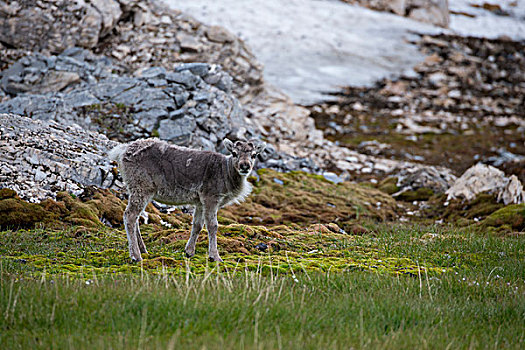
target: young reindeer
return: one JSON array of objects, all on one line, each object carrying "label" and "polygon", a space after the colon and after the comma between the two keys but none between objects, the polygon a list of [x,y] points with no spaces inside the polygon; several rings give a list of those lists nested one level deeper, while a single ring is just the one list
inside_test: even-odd
[{"label": "young reindeer", "polygon": [[126,184],[129,196],[127,207],[124,214],[124,222],[129,244],[130,258],[135,261],[142,261],[141,253],[148,253],[139,231],[138,217],[152,199],[164,204],[175,205],[189,204],[195,206],[191,234],[185,248],[186,257],[192,257],[195,253],[196,242],[202,228],[206,223],[209,239],[209,258],[213,261],[222,261],[218,253],[216,236],[218,227],[217,212],[221,207],[242,201],[251,191],[251,185],[245,180],[252,170],[257,155],[264,150],[265,145],[255,140],[233,142],[227,139],[222,140],[224,145],[231,155],[227,156],[214,152],[198,150],[172,145],[158,139],[143,139],[117,146],[109,152],[109,158],[118,162],[123,179]]}]

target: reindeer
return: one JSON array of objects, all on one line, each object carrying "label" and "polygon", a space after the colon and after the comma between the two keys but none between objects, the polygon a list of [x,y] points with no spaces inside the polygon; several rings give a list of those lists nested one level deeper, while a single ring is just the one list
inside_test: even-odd
[{"label": "reindeer", "polygon": [[142,260],[141,253],[147,253],[139,228],[138,218],[149,202],[153,199],[161,203],[172,205],[194,205],[194,210],[191,234],[185,248],[185,253],[188,258],[195,254],[195,246],[200,232],[205,224],[208,232],[209,242],[209,260],[222,262],[218,252],[216,235],[218,227],[217,210],[227,205],[243,201],[251,191],[251,185],[246,179],[252,170],[257,156],[264,150],[265,145],[257,140],[231,142],[228,138],[223,140],[224,145],[231,155],[227,156],[215,152],[198,150],[172,145],[158,139],[152,138],[138,140],[130,143],[117,146],[108,153],[110,159],[118,162],[122,176],[129,194],[128,204],[124,214],[124,222],[128,240],[131,260],[138,262]]}]

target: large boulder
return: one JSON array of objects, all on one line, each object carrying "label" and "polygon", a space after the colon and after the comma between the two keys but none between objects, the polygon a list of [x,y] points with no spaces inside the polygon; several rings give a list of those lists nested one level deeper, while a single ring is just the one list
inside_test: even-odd
[{"label": "large boulder", "polygon": [[468,169],[446,192],[448,201],[457,198],[469,201],[475,198],[478,194],[487,193],[496,195],[498,202],[502,202],[506,205],[511,204],[519,204],[524,202],[525,194],[523,190],[523,186],[517,177],[513,175],[506,177],[503,171],[489,165],[479,163]]},{"label": "large boulder", "polygon": [[99,42],[100,38],[108,34],[116,25],[123,13],[119,1],[113,0],[95,0],[87,2],[79,1],[60,0],[58,1],[26,2],[15,1],[7,4],[0,4],[0,11],[5,15],[0,17],[0,41],[12,47],[56,53],[60,53],[67,48],[74,46],[79,46],[87,48],[94,48]]}]

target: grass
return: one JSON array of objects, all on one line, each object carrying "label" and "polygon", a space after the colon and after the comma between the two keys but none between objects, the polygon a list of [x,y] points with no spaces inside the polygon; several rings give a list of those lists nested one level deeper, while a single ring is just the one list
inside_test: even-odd
[{"label": "grass", "polygon": [[[89,231],[76,227],[61,232],[42,229],[1,232],[0,263],[0,348],[119,348],[262,349],[435,348],[523,348],[525,344],[525,242],[521,236],[503,238],[452,227],[403,225],[368,224],[369,234],[363,236],[297,233],[288,237],[304,239],[304,245],[293,245],[275,252],[255,254],[223,253],[224,264],[207,263],[205,259],[206,240],[200,243],[196,257],[190,260],[183,259],[177,243],[167,243],[150,232],[146,234],[150,255],[142,267],[130,265],[127,260],[124,233],[118,230],[102,229]],[[400,272],[387,263],[383,269],[375,268],[386,261],[395,261],[417,266],[416,270]],[[339,264],[354,262],[366,258],[368,267],[338,268]],[[318,269],[308,263],[317,260],[321,266],[334,266]],[[315,243],[322,254],[307,252]],[[123,271],[114,274],[110,270],[121,266]],[[173,261],[182,263],[182,269],[173,267]],[[62,267],[70,265],[79,267],[70,271]],[[267,268],[276,262],[281,268]]]}]

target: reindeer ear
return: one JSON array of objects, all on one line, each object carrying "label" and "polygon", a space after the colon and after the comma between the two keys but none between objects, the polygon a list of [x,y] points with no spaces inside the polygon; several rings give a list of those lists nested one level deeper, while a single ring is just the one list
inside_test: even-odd
[{"label": "reindeer ear", "polygon": [[233,142],[226,138],[223,141],[223,143],[226,149],[231,153],[234,147],[234,146]]}]

